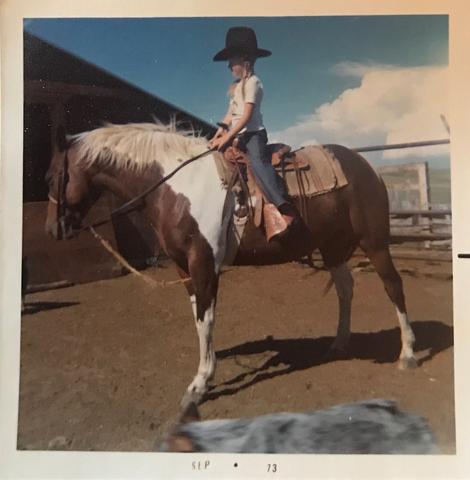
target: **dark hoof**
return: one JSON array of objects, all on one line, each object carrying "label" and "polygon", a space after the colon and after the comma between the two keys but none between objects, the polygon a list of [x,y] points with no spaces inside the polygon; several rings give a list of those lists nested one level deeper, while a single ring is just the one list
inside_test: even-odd
[{"label": "dark hoof", "polygon": [[398,367],[401,371],[402,370],[414,369],[418,367],[418,361],[413,357],[410,358],[400,358],[399,360]]},{"label": "dark hoof", "polygon": [[202,398],[204,395],[204,393],[193,391],[186,391],[180,404],[182,410],[184,411],[192,404],[193,404],[197,405],[201,403]]}]

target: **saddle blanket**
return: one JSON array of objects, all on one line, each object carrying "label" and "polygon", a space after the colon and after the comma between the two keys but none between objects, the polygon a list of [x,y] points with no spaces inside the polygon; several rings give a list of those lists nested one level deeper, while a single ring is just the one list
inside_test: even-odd
[{"label": "saddle blanket", "polygon": [[[305,196],[309,197],[326,193],[346,186],[348,182],[339,162],[331,151],[326,147],[319,145],[311,145],[303,148],[295,153],[295,160],[304,166],[296,170],[292,165],[288,164],[285,169],[284,174],[284,179],[290,196],[294,197]],[[282,170],[280,167],[275,169],[282,177]]]}]

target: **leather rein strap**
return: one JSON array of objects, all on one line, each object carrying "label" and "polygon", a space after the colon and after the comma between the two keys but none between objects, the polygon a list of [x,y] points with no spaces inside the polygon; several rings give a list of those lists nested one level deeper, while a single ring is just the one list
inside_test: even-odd
[{"label": "leather rein strap", "polygon": [[[69,179],[68,164],[69,166],[68,155],[68,150],[66,150],[65,153],[62,172],[60,173],[58,181],[58,198],[56,202],[55,201],[58,223],[58,228],[57,235],[59,240],[63,239],[63,235],[65,232],[65,217],[67,204],[66,199],[66,190]],[[51,198],[50,194],[48,198]]]},{"label": "leather rein strap", "polygon": [[[106,216],[89,225],[84,226],[74,231],[75,235],[82,231],[101,226],[109,222],[117,216],[129,213],[135,210],[138,206],[142,206],[145,197],[165,183],[180,170],[191,163],[217,150],[215,146],[183,162],[175,169],[157,182],[146,189],[140,194],[119,207],[113,210]],[[49,193],[49,199],[57,205],[57,215],[59,227],[59,239],[62,239],[62,232],[65,232],[66,189],[69,180],[68,169],[68,149],[64,158],[64,167],[59,179],[58,191],[59,195],[57,201]]]}]

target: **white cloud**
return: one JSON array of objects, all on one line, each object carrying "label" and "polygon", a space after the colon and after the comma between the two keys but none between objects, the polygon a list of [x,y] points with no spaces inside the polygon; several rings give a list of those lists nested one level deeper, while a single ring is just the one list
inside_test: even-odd
[{"label": "white cloud", "polygon": [[380,64],[372,63],[366,63],[350,62],[346,61],[336,64],[331,70],[331,72],[339,76],[348,77],[348,76],[355,77],[363,77],[367,73],[371,71],[378,70],[388,70],[396,68],[396,67],[389,65]]},{"label": "white cloud", "polygon": [[[334,101],[321,105],[309,116],[304,117],[296,124],[282,131],[271,133],[270,137],[275,141],[282,141],[295,146],[316,143],[338,143],[352,147],[397,143],[445,138],[448,136],[440,117],[443,113],[449,121],[447,100],[448,84],[448,69],[444,67],[420,67],[406,68],[378,65],[351,63],[340,63],[334,69],[335,74],[343,76],[354,76],[362,78],[360,86],[343,91]],[[395,159],[410,156],[422,156],[441,155],[448,152],[448,146],[440,146],[399,150],[391,150],[384,152],[384,159]]]}]

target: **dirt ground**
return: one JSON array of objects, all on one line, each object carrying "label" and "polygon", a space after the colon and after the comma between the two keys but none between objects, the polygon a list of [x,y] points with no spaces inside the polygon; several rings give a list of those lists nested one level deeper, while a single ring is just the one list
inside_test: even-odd
[{"label": "dirt ground", "polygon": [[[305,411],[347,402],[375,398],[395,399],[403,409],[417,413],[427,418],[444,453],[455,453],[452,303],[451,266],[449,262],[404,260],[396,262],[403,276],[410,316],[417,339],[416,350],[422,365],[415,370],[401,371],[396,368],[400,342],[397,318],[377,275],[367,269],[355,272],[355,295],[353,303],[352,338],[348,358],[326,362],[323,357],[336,331],[337,303],[334,289],[322,296],[329,274],[295,263],[269,267],[231,267],[225,270],[221,280],[215,335],[218,364],[214,388],[200,409],[203,419],[253,416],[279,411]],[[177,418],[180,399],[198,367],[198,343],[189,302],[183,285],[151,288],[132,274],[124,277],[27,295],[27,311],[22,318],[20,401],[18,448],[36,450],[151,451]],[[178,278],[170,264],[144,272],[156,278],[170,280]],[[359,260],[353,259],[350,266],[357,266]]]}]

